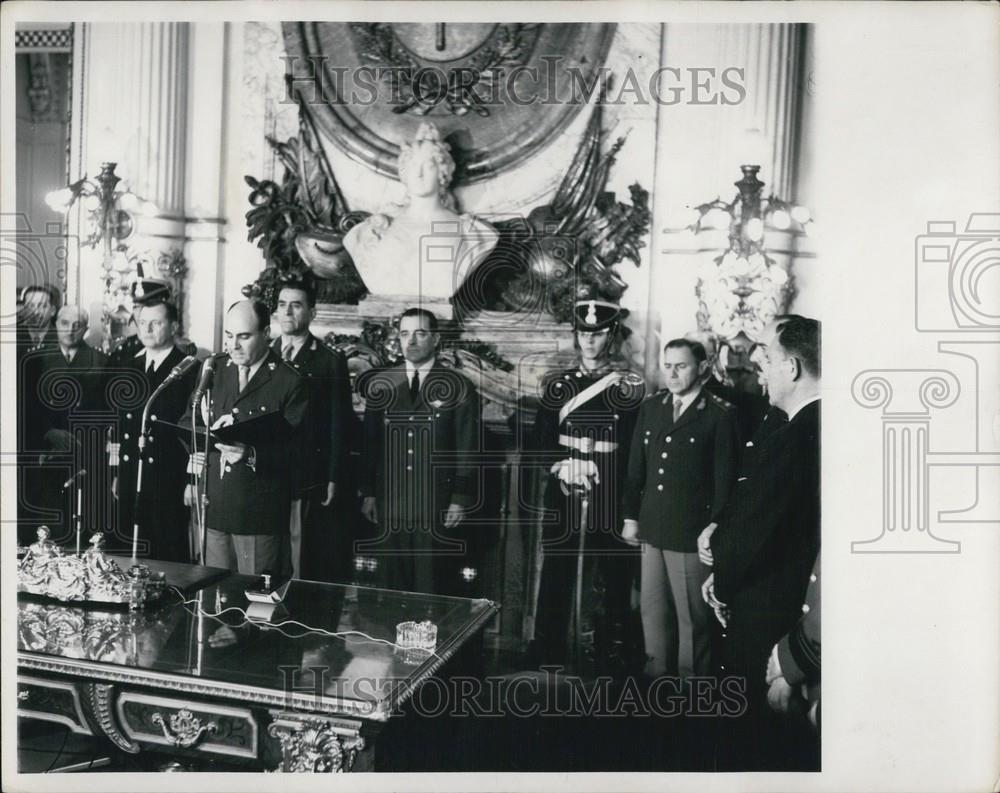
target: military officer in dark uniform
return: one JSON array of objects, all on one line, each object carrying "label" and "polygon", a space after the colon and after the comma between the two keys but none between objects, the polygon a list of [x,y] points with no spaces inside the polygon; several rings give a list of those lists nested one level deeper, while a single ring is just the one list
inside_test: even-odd
[{"label": "military officer in dark uniform", "polygon": [[474,465],[474,455],[482,449],[479,394],[467,378],[437,362],[437,350],[440,340],[436,315],[424,309],[410,308],[401,315],[398,334],[406,363],[367,377],[362,390],[365,400],[362,495],[364,516],[379,527],[380,535],[374,542],[360,545],[359,550],[377,557],[381,581],[384,587],[451,595],[465,590],[460,576],[466,545],[459,527],[468,509],[479,501],[479,477]]},{"label": "military officer in dark uniform", "polygon": [[[296,371],[269,348],[270,308],[256,301],[247,300],[234,303],[226,314],[225,336],[228,353],[218,362],[210,390],[197,409],[211,424],[248,422],[277,412],[287,425],[287,433],[271,433],[258,438],[254,444],[240,442],[214,443],[205,461],[196,453],[191,466],[203,466],[207,483],[206,534],[206,565],[238,570],[242,574],[258,574],[265,571],[280,572],[281,550],[288,529],[292,488],[291,470],[295,449],[290,438],[305,416],[308,404],[305,385]],[[186,414],[181,423],[186,424],[191,418]]]},{"label": "military officer in dark uniform", "polygon": [[[566,651],[572,637],[574,652],[589,641],[589,627],[593,627],[595,660],[602,671],[623,672],[636,552],[620,538],[623,480],[638,409],[646,393],[643,379],[617,360],[622,337],[623,310],[616,304],[601,300],[580,300],[574,306],[574,332],[579,361],[573,368],[551,374],[543,383],[543,392],[533,431],[547,475],[544,504],[551,517],[543,526],[543,560],[535,623],[535,644],[539,662],[561,664],[571,660]],[[595,574],[600,575],[602,590],[593,606]]]},{"label": "military officer in dark uniform", "polygon": [[[142,454],[144,458],[142,489],[138,496],[138,512],[135,511],[141,421],[144,405],[171,372],[187,356],[175,344],[178,327],[177,308],[170,302],[155,302],[139,306],[136,314],[140,351],[116,367],[121,375],[131,375],[146,386],[140,390],[141,402],[119,409],[117,434],[110,447],[110,465],[117,470],[113,483],[113,492],[118,500],[118,524],[121,537],[131,538],[135,519],[139,526],[140,554],[156,560],[189,562],[191,558],[189,532],[190,514],[182,499],[188,479],[186,471],[187,453],[177,436],[154,423],[149,426]],[[175,381],[167,385],[150,406],[150,415],[175,424],[184,414],[198,374],[194,366]]]},{"label": "military officer in dark uniform", "polygon": [[347,513],[358,508],[349,487],[350,445],[357,419],[354,415],[346,359],[342,353],[310,333],[310,324],[315,318],[315,287],[309,280],[286,283],[277,296],[276,317],[281,327],[281,335],[272,343],[272,351],[279,355],[303,377],[309,396],[309,410],[298,430],[296,441],[301,449],[295,460],[292,509],[290,520],[290,563],[293,577],[324,581],[346,581],[350,575],[352,557]]},{"label": "military officer in dark uniform", "polygon": [[738,436],[734,406],[701,387],[706,361],[705,348],[697,341],[676,338],[668,343],[663,351],[667,388],[646,401],[641,408],[629,462],[625,496],[623,537],[642,544],[641,607],[647,658],[647,675],[677,674],[684,677],[711,673],[710,651],[713,620],[711,611],[701,596],[701,586],[711,571],[698,559],[697,540],[700,533],[723,513],[735,476]]}]

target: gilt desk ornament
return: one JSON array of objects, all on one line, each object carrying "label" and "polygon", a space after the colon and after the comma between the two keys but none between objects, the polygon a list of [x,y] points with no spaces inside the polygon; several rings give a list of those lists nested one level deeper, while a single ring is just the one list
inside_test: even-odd
[{"label": "gilt desk ornament", "polygon": [[42,526],[37,531],[37,541],[28,547],[18,566],[18,592],[52,598],[60,601],[128,604],[130,610],[140,609],[158,599],[166,589],[166,581],[163,573],[153,573],[144,565],[133,565],[126,573],[117,562],[104,554],[102,547],[103,537],[99,531],[91,537],[89,548],[81,554],[64,554],[61,548],[51,540],[49,528]]},{"label": "gilt desk ornament", "polygon": [[496,246],[499,234],[492,226],[469,215],[457,213],[449,188],[455,169],[455,162],[435,126],[424,122],[418,129],[413,142],[403,144],[398,161],[399,179],[407,191],[403,202],[369,217],[349,230],[343,242],[369,292],[375,296],[417,296],[421,302],[445,301],[455,293],[469,274]]}]

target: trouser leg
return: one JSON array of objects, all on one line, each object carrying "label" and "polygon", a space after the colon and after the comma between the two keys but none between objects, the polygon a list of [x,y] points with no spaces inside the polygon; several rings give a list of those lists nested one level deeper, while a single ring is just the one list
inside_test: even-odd
[{"label": "trouser leg", "polygon": [[206,542],[206,556],[205,565],[215,567],[236,571],[238,567],[238,561],[232,541],[232,534],[208,528]]},{"label": "trouser leg", "polygon": [[258,575],[265,572],[278,573],[281,556],[282,537],[278,535],[231,535],[236,552],[238,571],[245,575]]},{"label": "trouser leg", "polygon": [[570,554],[560,553],[548,553],[544,556],[536,613],[535,639],[541,656],[540,661],[544,663],[564,664],[566,660],[567,637],[573,600],[576,565],[576,557]]},{"label": "trouser leg", "polygon": [[709,651],[711,611],[701,596],[701,586],[709,571],[699,560],[697,554],[665,551],[663,553],[671,595],[676,606],[678,649],[678,673],[682,678],[697,675],[707,675],[711,672]]},{"label": "trouser leg", "polygon": [[303,499],[293,499],[290,506],[288,554],[288,560],[282,562],[286,572],[290,572],[291,576],[296,579],[301,578],[302,568],[301,564],[303,539],[303,524],[302,520],[303,508]]},{"label": "trouser leg", "polygon": [[642,546],[640,606],[644,635],[645,650],[647,658],[646,673],[651,676],[658,676],[676,671],[677,655],[677,623],[676,608],[667,578],[667,571],[663,552],[644,542]]}]

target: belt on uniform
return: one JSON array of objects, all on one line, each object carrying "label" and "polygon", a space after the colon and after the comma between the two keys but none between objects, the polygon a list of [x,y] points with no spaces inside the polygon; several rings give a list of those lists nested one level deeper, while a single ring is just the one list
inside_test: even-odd
[{"label": "belt on uniform", "polygon": [[608,453],[616,451],[618,447],[618,443],[609,441],[595,440],[591,438],[571,436],[560,434],[559,439],[560,445],[575,449],[584,453]]}]

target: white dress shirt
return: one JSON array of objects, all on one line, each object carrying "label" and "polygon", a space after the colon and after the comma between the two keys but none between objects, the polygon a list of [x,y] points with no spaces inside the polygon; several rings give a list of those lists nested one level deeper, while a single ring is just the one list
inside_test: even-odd
[{"label": "white dress shirt", "polygon": [[309,339],[309,333],[301,336],[291,337],[281,336],[281,348],[279,353],[282,358],[285,358],[285,349],[290,345],[293,347],[289,359],[294,359],[298,354],[300,350],[306,343]]},{"label": "white dress shirt", "polygon": [[701,391],[701,387],[700,386],[682,396],[672,395],[675,403],[679,402],[681,405],[681,410],[679,415],[682,415],[700,395]]},{"label": "white dress shirt", "polygon": [[136,358],[143,357],[143,361],[142,368],[147,371],[151,360],[152,362],[154,371],[158,371],[164,360],[169,356],[173,349],[172,347],[168,347],[163,350],[153,353],[147,348],[145,348],[135,355]]},{"label": "white dress shirt", "polygon": [[420,381],[421,387],[425,383],[426,379],[434,365],[436,357],[418,366],[414,366],[408,359],[405,363],[407,379],[408,384],[412,384],[414,372],[419,372],[420,376]]}]

